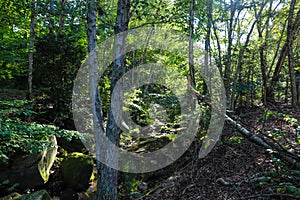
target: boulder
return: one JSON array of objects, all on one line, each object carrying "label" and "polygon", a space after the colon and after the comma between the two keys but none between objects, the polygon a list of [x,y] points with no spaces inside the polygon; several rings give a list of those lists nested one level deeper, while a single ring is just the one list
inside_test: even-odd
[{"label": "boulder", "polygon": [[64,185],[67,188],[71,188],[75,190],[76,191],[83,191],[87,189],[89,185],[90,179],[93,171],[93,167],[94,163],[92,158],[89,156],[81,153],[75,152],[66,157],[62,162],[61,167]]},{"label": "boulder", "polygon": [[[52,147],[46,149],[42,152],[38,154],[33,154],[27,155],[17,158],[13,161],[11,166],[1,166],[0,171],[0,180],[7,180],[9,186],[15,184],[18,189],[22,191],[26,189],[30,189],[44,184],[48,181],[50,173],[50,169],[52,166],[55,160],[57,152],[57,144],[55,136],[48,140],[53,143]],[[1,190],[5,188],[0,188]]]},{"label": "boulder", "polygon": [[14,200],[21,196],[19,193],[15,192],[12,193],[6,196],[0,198],[0,200]]}]

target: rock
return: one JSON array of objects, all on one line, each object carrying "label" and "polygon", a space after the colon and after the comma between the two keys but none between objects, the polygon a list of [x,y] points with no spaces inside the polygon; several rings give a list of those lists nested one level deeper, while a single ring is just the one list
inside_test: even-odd
[{"label": "rock", "polygon": [[[50,169],[52,166],[55,160],[57,152],[57,145],[55,135],[49,140],[53,143],[53,147],[45,149],[44,151],[38,154],[32,154],[20,157],[15,159],[11,166],[1,166],[0,171],[0,180],[8,180],[8,186],[12,186],[13,184],[17,184],[16,188],[22,191],[26,189],[31,189],[44,184],[48,181],[50,173]],[[6,188],[0,187],[1,190],[5,190]]]},{"label": "rock", "polygon": [[68,188],[62,191],[62,193],[61,200],[79,200],[79,195],[72,189]]},{"label": "rock", "polygon": [[16,198],[16,200],[52,200],[52,199],[46,190],[39,190],[41,191],[37,191],[33,193],[27,195],[23,195],[20,197]]},{"label": "rock", "polygon": [[93,170],[93,159],[91,158],[87,155],[82,154],[82,153],[75,152],[71,154],[68,157],[63,160],[61,166],[64,185],[67,188],[71,188],[75,190],[76,191],[83,191],[87,189],[89,185],[89,183]]},{"label": "rock", "polygon": [[52,139],[51,137],[51,141],[54,147],[46,149],[46,150],[42,152],[42,156],[41,159],[38,164],[38,169],[42,178],[43,178],[44,182],[47,182],[49,178],[50,174],[50,170],[52,166],[54,163],[57,153],[57,142],[55,137],[54,135]]},{"label": "rock", "polygon": [[148,189],[148,184],[144,182],[142,182],[138,184],[137,187],[140,191],[144,191]]},{"label": "rock", "polygon": [[132,199],[140,198],[142,195],[140,192],[131,192],[129,195],[131,200]]},{"label": "rock", "polygon": [[14,200],[21,196],[19,193],[15,192],[12,193],[6,196],[0,198],[0,200]]}]

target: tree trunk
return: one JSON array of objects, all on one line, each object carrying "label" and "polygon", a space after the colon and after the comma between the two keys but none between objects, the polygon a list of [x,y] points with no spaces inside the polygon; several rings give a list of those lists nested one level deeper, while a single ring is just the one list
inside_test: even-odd
[{"label": "tree trunk", "polygon": [[294,65],[294,56],[292,48],[292,46],[289,46],[288,51],[288,63],[289,71],[291,86],[292,99],[292,103],[293,107],[295,107],[299,104],[297,100],[297,89],[295,76]]},{"label": "tree trunk", "polygon": [[300,22],[300,9],[298,10],[297,15],[294,21],[293,22],[293,17],[295,9],[295,5],[297,0],[292,0],[290,6],[288,19],[287,38],[283,47],[282,48],[278,61],[277,61],[275,70],[273,76],[266,92],[267,92],[267,100],[270,102],[274,101],[274,87],[277,83],[279,79],[279,75],[283,66],[286,57],[288,53],[289,48],[292,44],[290,43],[294,41],[297,34],[296,34],[299,28]]},{"label": "tree trunk", "polygon": [[33,70],[33,64],[34,60],[33,58],[34,52],[34,48],[35,30],[35,24],[36,6],[36,0],[32,0],[32,9],[30,25],[30,35],[29,52],[29,56],[28,73],[28,99],[31,99],[32,97],[32,88]]},{"label": "tree trunk", "polygon": [[246,49],[248,46],[250,39],[251,36],[258,19],[260,18],[262,12],[265,5],[265,3],[262,3],[262,5],[258,14],[257,19],[253,22],[249,32],[248,34],[244,45],[240,52],[239,51],[237,67],[234,79],[234,82],[232,90],[231,103],[231,110],[234,110],[235,108],[235,99],[237,84],[238,76],[240,73],[241,68],[243,63],[243,60]]},{"label": "tree trunk", "polygon": [[[269,35],[269,26],[270,16],[272,12],[273,0],[270,1],[270,2],[267,19],[265,25],[266,26],[262,26],[262,22],[260,18],[259,20],[257,16],[257,13],[255,13],[256,19],[258,20],[257,25],[258,34],[260,42],[261,41],[263,41],[259,48],[260,64],[261,71],[262,75],[262,85],[263,83],[262,92],[262,99],[263,105],[266,105],[267,103],[266,93],[267,87],[268,78],[267,71],[268,67],[266,54],[265,52],[267,48]],[[263,31],[266,30],[265,37],[264,39],[263,37]]]},{"label": "tree trunk", "polygon": [[103,120],[101,104],[100,96],[98,88],[98,84],[95,84],[100,80],[97,80],[98,74],[98,67],[96,51],[95,52],[96,44],[96,9],[95,0],[88,0],[88,19],[87,17],[88,28],[87,32],[88,38],[88,49],[89,55],[88,59],[89,65],[89,71],[90,75],[89,78],[90,96],[92,100],[93,125],[96,144],[96,161],[98,173],[97,186],[97,199],[103,199],[102,197],[103,191],[105,191],[107,187],[110,187],[110,185],[102,180],[107,178],[105,168],[106,170],[106,166],[100,162],[99,155],[105,155],[105,143],[100,135],[100,134],[104,134]]},{"label": "tree trunk", "polygon": [[[119,0],[118,2],[117,15],[114,30],[115,35],[114,42],[114,56],[115,60],[112,67],[111,84],[111,95],[118,81],[122,81],[120,79],[125,71],[126,65],[126,38],[130,16],[130,0]],[[118,146],[120,138],[121,130],[117,125],[117,121],[122,120],[123,93],[122,83],[120,83],[121,87],[116,91],[116,95],[114,99],[111,103],[106,129],[106,135],[111,142]],[[102,175],[101,180],[98,184],[98,200],[115,200],[118,198],[118,194],[117,190],[118,186],[118,181],[117,170],[111,168],[106,166],[101,170],[103,171]],[[110,149],[106,149],[106,159],[108,163],[117,163],[118,155],[116,155],[114,151]],[[112,106],[114,106],[119,112],[120,113],[113,113]],[[102,185],[106,185],[105,189]]]},{"label": "tree trunk", "polygon": [[211,21],[213,29],[213,30],[217,44],[218,54],[218,59],[217,61],[218,67],[220,71],[220,75],[223,76],[222,70],[223,72],[222,65],[222,55],[220,42],[219,37],[217,33],[217,27],[216,27],[213,19],[211,17]]},{"label": "tree trunk", "polygon": [[[195,4],[195,0],[190,0],[189,20],[189,59],[189,70],[188,85],[188,89],[195,88],[196,84],[195,81],[195,77],[194,60],[194,50],[193,46],[194,28],[195,11],[194,8]],[[191,101],[191,109],[194,110],[196,106],[196,101]],[[192,97],[193,96],[189,97],[192,98]]]},{"label": "tree trunk", "polygon": [[[204,76],[207,76],[208,74],[209,63],[210,51],[210,39],[211,31],[212,7],[212,0],[207,0],[206,2],[207,18],[208,22],[207,23],[206,30],[205,47],[205,51],[204,68]],[[204,83],[204,88],[203,93],[206,95],[208,92],[207,87],[211,87],[205,84]]]},{"label": "tree trunk", "polygon": [[62,34],[63,34],[64,24],[64,18],[65,6],[66,0],[60,0],[60,10],[61,8],[60,12],[61,12],[59,16],[59,33]]},{"label": "tree trunk", "polygon": [[232,41],[233,23],[233,19],[235,14],[236,8],[236,4],[238,1],[235,3],[233,3],[233,0],[230,0],[230,15],[228,31],[228,36],[227,34],[228,39],[227,56],[224,75],[224,85],[226,93],[227,99],[227,105],[230,105],[230,83],[231,67]]},{"label": "tree trunk", "polygon": [[48,23],[49,21],[49,27],[50,33],[54,34],[55,32],[54,27],[54,23],[51,17],[51,14],[54,14],[52,13],[54,8],[54,0],[51,0],[50,2],[50,6],[49,13],[47,13]]}]

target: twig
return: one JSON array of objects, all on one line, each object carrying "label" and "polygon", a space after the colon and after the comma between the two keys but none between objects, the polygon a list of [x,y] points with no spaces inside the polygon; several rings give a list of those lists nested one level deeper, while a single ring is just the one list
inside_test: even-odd
[{"label": "twig", "polygon": [[235,200],[240,200],[257,199],[259,197],[285,197],[291,199],[291,198],[294,199],[300,199],[300,196],[290,195],[292,194],[285,194],[274,193],[270,194],[262,194],[254,195],[246,197],[234,199]]}]

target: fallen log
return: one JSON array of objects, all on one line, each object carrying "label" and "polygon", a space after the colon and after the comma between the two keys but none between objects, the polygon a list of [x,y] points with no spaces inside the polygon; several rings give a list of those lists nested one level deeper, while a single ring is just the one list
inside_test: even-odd
[{"label": "fallen log", "polygon": [[246,138],[250,141],[256,144],[265,148],[266,149],[268,149],[281,159],[294,166],[299,169],[300,169],[300,165],[299,158],[297,160],[286,153],[280,150],[276,149],[272,146],[270,145],[266,142],[260,137],[254,134],[253,134],[248,130],[235,121],[231,118],[229,116],[225,115],[225,121],[232,125]]},{"label": "fallen log", "polygon": [[[270,150],[274,155],[283,160],[289,164],[299,169],[300,169],[300,158],[289,155],[288,156],[288,152],[283,151],[282,149],[278,149],[275,147],[269,144],[262,138],[257,135],[252,133],[234,120],[226,114],[224,115],[223,113],[219,113],[221,117],[221,115],[225,117],[225,121],[227,122],[236,128],[242,135],[244,137],[250,141],[256,144],[265,148],[266,150]],[[203,103],[209,106],[214,107],[216,111],[221,109],[215,108],[216,105],[211,104],[208,98],[197,91],[193,89],[191,89],[191,90],[196,97],[197,97],[198,101]]]}]

